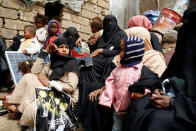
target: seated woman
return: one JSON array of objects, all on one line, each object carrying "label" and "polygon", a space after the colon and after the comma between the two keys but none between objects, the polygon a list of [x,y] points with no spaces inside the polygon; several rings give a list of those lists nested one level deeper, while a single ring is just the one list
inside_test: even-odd
[{"label": "seated woman", "polygon": [[106,15],[103,21],[103,34],[99,40],[98,41],[96,45],[97,46],[92,49],[90,46],[90,50],[91,54],[90,55],[93,59],[93,67],[95,75],[98,81],[99,79],[100,81],[102,73],[103,69],[107,63],[111,63],[114,56],[120,53],[120,40],[125,38],[127,36],[125,32],[122,30],[120,28],[117,23],[117,19],[112,15]]},{"label": "seated woman", "polygon": [[[131,17],[129,21],[128,22],[128,28],[135,27],[143,27],[150,31],[152,30],[152,26],[151,22],[146,16],[142,15],[139,15]],[[162,46],[159,42],[159,40],[156,34],[152,32],[150,32],[151,38],[151,42],[153,49],[158,51],[162,53],[163,53]]]},{"label": "seated woman", "polygon": [[[151,96],[147,96],[140,99],[134,101],[130,106],[128,116],[126,121],[128,121],[125,125],[125,131],[172,131],[176,130],[181,131],[196,131],[196,75],[195,77],[196,69],[196,64],[195,60],[196,52],[196,43],[195,45],[196,37],[195,33],[196,28],[195,24],[196,20],[196,4],[193,4],[190,8],[185,11],[183,18],[183,26],[179,29],[176,47],[176,50],[167,68],[162,77],[162,79],[168,78],[171,83],[172,88],[174,89],[175,97],[170,97],[165,94],[162,90],[157,88]],[[178,79],[170,79],[175,76]]]},{"label": "seated woman", "polygon": [[66,31],[63,34],[63,35],[68,41],[71,47],[70,46],[71,52],[71,54],[75,57],[84,57],[88,56],[90,52],[89,49],[88,45],[83,39],[79,45],[76,45],[76,41],[79,39],[81,39],[79,34],[76,28],[71,26],[69,27],[68,27]]},{"label": "seated woman", "polygon": [[81,76],[80,81],[82,80],[82,82],[86,84],[81,85],[82,92],[79,93],[81,93],[80,100],[81,101],[79,111],[78,110],[79,117],[82,122],[84,127],[86,130],[103,131],[111,130],[112,120],[112,111],[103,109],[102,106],[100,109],[97,102],[90,102],[89,99],[89,94],[93,91],[99,89],[104,86],[105,82],[105,81],[115,67],[115,66],[112,62],[113,57],[118,54],[120,53],[120,40],[125,38],[127,36],[125,32],[118,26],[116,18],[112,15],[106,15],[103,21],[103,34],[93,48],[92,49],[90,45],[90,49],[91,55],[93,62],[92,72],[86,73],[86,75]]},{"label": "seated woman", "polygon": [[[4,105],[8,107],[12,112],[18,112],[22,113],[22,116],[20,121],[20,125],[27,126],[33,126],[35,118],[34,119],[35,111],[35,88],[43,87],[44,86],[49,87],[53,87],[60,91],[64,90],[65,91],[69,94],[71,98],[72,104],[74,107],[78,100],[78,96],[79,92],[77,87],[78,81],[77,67],[74,59],[70,54],[68,41],[64,38],[60,38],[56,40],[55,39],[54,44],[50,44],[45,50],[41,51],[38,57],[31,70],[31,73],[28,73],[23,76],[14,90],[11,96],[7,97],[5,101],[4,100]],[[51,54],[51,62],[45,65],[44,66],[44,61],[48,54]]]}]

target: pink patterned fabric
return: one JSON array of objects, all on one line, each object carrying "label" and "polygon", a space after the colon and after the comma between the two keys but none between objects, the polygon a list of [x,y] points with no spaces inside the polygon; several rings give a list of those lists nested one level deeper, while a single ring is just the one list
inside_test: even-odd
[{"label": "pink patterned fabric", "polygon": [[124,111],[128,109],[129,104],[131,103],[131,99],[130,94],[128,90],[128,87],[132,84],[138,81],[141,77],[141,70],[143,66],[143,63],[142,63],[129,67],[120,65],[120,66],[115,68],[107,79],[105,83],[105,89],[101,95],[100,97],[99,104],[103,106],[110,107],[113,105],[114,108],[116,112],[120,111]]},{"label": "pink patterned fabric", "polygon": [[147,29],[147,30],[151,30],[152,29],[152,25],[150,21],[146,16],[142,15],[137,15],[139,16],[133,16],[128,22],[128,28],[135,27],[143,27]]}]

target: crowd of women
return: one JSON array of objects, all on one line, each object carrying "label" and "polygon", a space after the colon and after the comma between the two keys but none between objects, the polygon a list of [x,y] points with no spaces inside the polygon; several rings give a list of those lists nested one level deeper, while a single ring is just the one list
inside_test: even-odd
[{"label": "crowd of women", "polygon": [[[93,34],[87,42],[81,39],[76,27],[70,27],[62,34],[60,31],[60,26],[56,20],[51,20],[48,25],[48,35],[39,54],[30,71],[24,75],[10,96],[2,97],[5,107],[12,112],[16,112],[21,113],[20,124],[23,126],[33,126],[35,123],[36,108],[35,103],[35,89],[44,86],[53,88],[59,92],[65,91],[70,96],[72,108],[71,113],[76,116],[77,120],[82,123],[82,127],[87,131],[130,131],[171,131],[175,130],[184,131],[192,131],[196,130],[196,90],[195,86],[196,78],[195,76],[196,64],[194,60],[195,56],[195,46],[196,38],[194,32],[196,29],[195,20],[196,10],[196,4],[194,4],[187,10],[186,10],[182,19],[183,25],[179,28],[175,52],[171,60],[167,66],[160,42],[156,34],[151,31],[152,25],[148,18],[142,15],[132,17],[128,23],[128,29],[123,30],[118,26],[117,19],[112,15],[108,15],[104,17],[103,22],[99,17],[95,17],[90,24]],[[50,54],[50,63],[44,65],[44,61],[48,54]]]}]

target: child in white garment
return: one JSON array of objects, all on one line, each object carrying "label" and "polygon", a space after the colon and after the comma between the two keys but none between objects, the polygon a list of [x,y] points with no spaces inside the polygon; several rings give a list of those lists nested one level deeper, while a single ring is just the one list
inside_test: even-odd
[{"label": "child in white garment", "polygon": [[39,53],[40,49],[40,45],[36,37],[35,36],[36,30],[34,26],[30,25],[26,25],[24,28],[24,39],[21,39],[21,43],[20,47],[18,51],[19,52],[26,54],[30,54],[30,55],[34,54]]}]

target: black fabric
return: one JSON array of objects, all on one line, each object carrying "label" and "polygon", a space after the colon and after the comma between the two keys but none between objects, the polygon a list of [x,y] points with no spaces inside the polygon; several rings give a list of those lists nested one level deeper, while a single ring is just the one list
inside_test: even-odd
[{"label": "black fabric", "polygon": [[98,40],[97,44],[97,48],[101,48],[104,49],[103,54],[103,55],[110,56],[114,56],[120,53],[120,40],[125,38],[126,37],[126,33],[122,30],[120,28],[117,23],[117,19],[112,15],[109,15],[105,16],[105,17],[103,21],[103,30],[104,30],[102,35],[100,39]]},{"label": "black fabric", "polygon": [[150,33],[151,37],[151,44],[154,50],[161,52],[163,54],[162,46],[159,42],[159,40],[157,36],[156,37],[156,33],[155,35],[153,32]]},{"label": "black fabric", "polygon": [[76,28],[74,27],[68,27],[67,29],[63,34],[64,37],[67,38],[70,45],[70,47],[72,50],[75,46],[75,44],[78,38],[80,37],[78,32]]},{"label": "black fabric", "polygon": [[21,44],[21,39],[22,39],[25,37],[21,35],[15,35],[17,36],[13,37],[13,44],[7,49],[10,51],[18,51],[19,48]]},{"label": "black fabric", "polygon": [[7,82],[6,82],[9,78],[8,79],[9,75],[9,71],[5,56],[5,52],[7,49],[5,45],[5,44],[4,40],[0,37],[0,75],[1,73],[0,78],[0,86],[5,85],[3,84],[7,84]]},{"label": "black fabric", "polygon": [[78,73],[77,63],[76,62],[74,58],[75,57],[69,56],[60,56],[55,52],[56,53],[52,53],[51,56],[51,66],[50,66],[53,71],[52,72],[51,77],[50,75],[50,80],[57,80],[62,77],[63,77],[65,73],[71,72],[75,72]]},{"label": "black fabric", "polygon": [[[113,109],[109,110],[99,106],[98,102],[93,102],[93,103],[89,101],[89,96],[87,95],[93,91],[102,87],[105,83],[105,81],[115,67],[115,66],[112,62],[113,57],[118,54],[120,53],[120,40],[125,38],[126,37],[126,33],[122,30],[121,30],[117,24],[117,21],[115,17],[111,15],[109,15],[104,18],[104,32],[102,36],[94,46],[89,46],[90,48],[90,52],[92,52],[96,50],[97,49],[103,49],[103,53],[100,54],[92,58],[93,62],[93,67],[91,68],[86,68],[81,71],[80,70],[79,89],[80,95],[79,99],[79,103],[77,109],[77,113],[86,131],[110,131],[112,127],[113,120],[112,119],[112,115]],[[110,24],[108,26],[108,23],[112,23]]]},{"label": "black fabric", "polygon": [[[88,96],[91,92],[101,88],[105,83],[105,81],[109,76],[112,71],[116,66],[114,64],[110,63],[110,64],[108,63],[102,71],[103,72],[100,81],[96,81],[92,82],[84,83],[85,84],[85,88],[82,89],[82,94],[83,92],[81,99],[81,105],[77,113],[85,129],[85,131],[110,131],[112,130],[113,120],[113,110],[112,108],[110,109],[103,107],[98,104],[98,101],[92,102],[89,101],[89,96]],[[97,98],[98,99],[99,95]]]},{"label": "black fabric", "polygon": [[158,131],[156,130],[163,131],[172,131],[176,130],[181,131],[196,131],[196,75],[195,77],[196,71],[196,60],[195,62],[196,54],[196,43],[195,45],[196,37],[195,32],[196,28],[195,23],[196,19],[196,4],[195,4],[185,11],[183,18],[185,23],[183,25],[179,30],[177,39],[176,50],[167,68],[162,77],[162,79],[169,78],[175,76],[180,79],[185,81],[185,86],[176,86],[179,95],[173,99],[173,107],[170,107],[170,109],[158,109],[149,105],[149,96],[144,97],[140,99],[133,101],[130,106],[129,111],[127,115],[127,121],[130,122],[125,124],[125,131]]},{"label": "black fabric", "polygon": [[39,58],[46,59],[46,58],[48,55],[48,53],[42,50],[38,55]]},{"label": "black fabric", "polygon": [[[50,75],[50,80],[57,80],[64,76],[64,74],[70,72],[74,72],[78,73],[77,65],[76,61],[72,55],[71,57],[70,50],[69,55],[70,56],[61,56],[56,53],[58,52],[55,52],[51,53],[51,58],[50,56],[51,62],[51,66],[50,66],[53,71],[52,72],[51,77]],[[54,41],[55,46],[56,45],[59,46],[63,44],[67,44],[69,46],[67,39],[63,38],[59,38]]]},{"label": "black fabric", "polygon": [[160,87],[161,81],[156,73],[153,72],[145,66],[143,66],[142,69],[141,73],[141,77],[139,81],[135,83],[130,86],[129,87],[129,92],[134,92],[143,93],[146,91],[144,90],[148,88],[151,89],[153,91],[155,88]]},{"label": "black fabric", "polygon": [[[195,97],[196,95],[196,88],[194,88],[196,85],[196,74],[195,76],[196,70],[196,60],[195,62],[196,54],[196,43],[195,45],[196,37],[195,32],[196,28],[195,23],[193,24],[192,22],[196,20],[194,20],[196,16],[196,12],[194,12],[191,19],[187,19],[189,20],[189,23],[185,23],[179,30],[178,32],[178,36],[175,53],[171,59],[167,69],[166,70],[162,76],[162,80],[163,79],[170,77],[175,76],[179,78],[184,79],[186,82],[186,93],[188,96]],[[187,12],[190,12],[196,8],[196,4],[194,4],[192,8],[188,9]],[[185,13],[185,16],[182,17],[186,19],[186,14],[189,15],[191,14]]]}]

